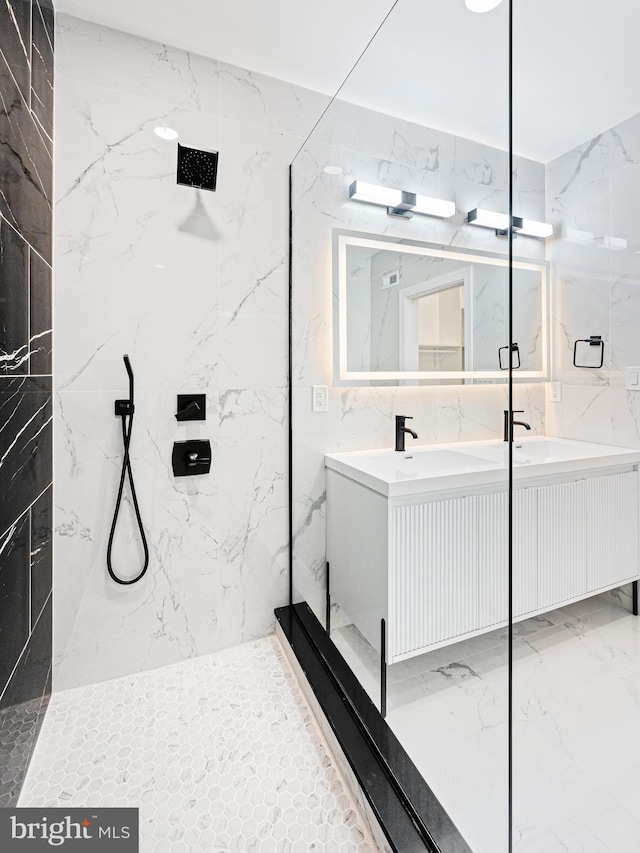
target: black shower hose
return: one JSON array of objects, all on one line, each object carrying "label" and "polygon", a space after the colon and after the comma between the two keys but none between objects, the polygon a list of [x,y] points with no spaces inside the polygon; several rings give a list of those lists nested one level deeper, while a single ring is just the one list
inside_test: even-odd
[{"label": "black shower hose", "polygon": [[[122,432],[124,448],[124,456],[116,504],[107,549],[107,565],[109,574],[116,583],[123,585],[129,585],[138,582],[146,573],[149,563],[149,552],[138,503],[130,460],[129,450],[134,417],[133,412],[128,415],[122,413]],[[144,551],[144,566],[137,576],[129,580],[123,580],[116,575],[112,566],[112,550],[116,527],[123,496],[125,480],[128,473],[130,490],[138,527]]]}]

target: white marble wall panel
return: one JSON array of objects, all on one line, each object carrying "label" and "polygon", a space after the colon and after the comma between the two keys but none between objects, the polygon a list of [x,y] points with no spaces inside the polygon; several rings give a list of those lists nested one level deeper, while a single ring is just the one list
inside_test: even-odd
[{"label": "white marble wall panel", "polygon": [[[287,601],[287,329],[288,165],[327,100],[288,84],[60,14],[59,65],[57,69],[56,280],[57,379],[55,688],[75,687],[204,654],[262,636],[273,629],[273,609]],[[130,353],[136,374],[136,412],[132,456],[151,559],[148,575],[136,586],[118,588],[106,575],[105,553],[122,454],[119,421],[113,414],[113,400],[126,394],[125,352]],[[160,124],[176,129],[183,144],[220,151],[217,192],[211,194],[176,184],[176,143],[160,140],[152,131]],[[173,441],[191,437],[211,439],[214,465],[209,476],[175,479],[170,468]],[[207,392],[208,412],[205,423],[179,424],[174,419],[177,392]],[[113,558],[116,565],[138,564],[140,551],[126,504]]]},{"label": "white marble wall panel", "polygon": [[635,165],[640,164],[640,114],[636,114],[610,130],[610,168],[614,170],[626,165]]},{"label": "white marble wall panel", "polygon": [[[547,170],[547,215],[559,228],[558,237],[551,245],[553,293],[553,368],[554,378],[564,383],[562,403],[547,405],[547,430],[551,434],[592,441],[606,441],[619,446],[640,447],[640,395],[625,388],[625,367],[640,365],[640,242],[637,236],[640,219],[640,116],[634,116],[550,163]],[[602,369],[577,369],[572,366],[574,340],[600,333],[605,341],[605,361]],[[602,245],[603,236],[624,239],[627,244],[614,249]],[[576,239],[575,232],[583,232],[583,243]]]},{"label": "white marble wall panel", "polygon": [[219,63],[215,60],[122,32],[104,27],[64,14],[56,15],[56,73],[63,77],[103,86],[109,89],[205,113],[219,115],[220,92],[218,84]]},{"label": "white marble wall panel", "polygon": [[282,134],[289,134],[298,138],[298,149],[330,101],[330,97],[268,76],[220,62],[220,115],[243,124],[255,125]]},{"label": "white marble wall panel", "polygon": [[[610,253],[610,346],[611,386],[625,388],[624,370],[627,365],[640,365],[640,338],[639,331],[640,307],[640,245],[639,227],[640,219],[640,161],[626,164],[612,169],[610,181],[610,210],[611,232],[627,241],[628,249],[624,251]],[[627,131],[619,133],[619,138],[624,139],[629,149],[627,156],[635,150],[640,152],[640,120],[626,122],[623,127],[634,127],[638,136],[635,140]],[[612,165],[615,160],[612,151]]]},{"label": "white marble wall panel", "polygon": [[57,386],[80,391],[114,387],[123,376],[113,354],[129,351],[143,388],[176,388],[194,384],[193,378],[204,366],[202,354],[194,344],[194,337],[210,331],[203,322],[209,308],[217,303],[218,279],[218,254],[222,243],[219,196],[175,184],[176,146],[155,136],[153,127],[166,124],[178,130],[183,141],[212,148],[220,147],[218,118],[78,81],[62,78],[57,100],[57,132],[60,143],[56,174],[56,248],[57,254],[56,329],[61,342],[56,358]]},{"label": "white marble wall panel", "polygon": [[[309,601],[319,615],[324,612],[325,538],[325,486],[323,454],[330,451],[393,446],[395,414],[414,415],[412,426],[420,436],[416,444],[501,437],[507,398],[506,385],[330,388],[328,414],[311,412],[311,385],[332,385],[335,357],[332,322],[332,231],[334,227],[504,253],[508,245],[492,231],[465,224],[467,211],[479,206],[504,212],[507,206],[508,164],[507,153],[338,101],[333,104],[294,164],[293,420],[294,430],[294,580],[297,595]],[[388,217],[384,209],[348,201],[348,186],[356,179],[384,184],[456,201],[457,213],[450,221],[416,215],[409,221]],[[518,158],[515,188],[522,216],[544,219],[545,166]],[[518,387],[516,396],[535,432],[544,432],[544,388],[540,385]],[[544,258],[544,242],[523,237],[518,239],[517,254],[527,257]],[[324,172],[325,166],[341,166],[342,174],[331,176]]]},{"label": "white marble wall panel", "polygon": [[[213,442],[214,473],[209,477],[174,478],[171,469],[172,441],[211,436],[209,424],[178,424],[175,420],[175,391],[137,391],[136,418],[132,439],[131,456],[140,507],[150,550],[150,567],[143,580],[132,586],[118,586],[107,576],[105,556],[117,490],[122,453],[119,420],[113,416],[113,391],[76,392],[62,390],[56,397],[56,476],[55,655],[56,689],[63,689],[179,661],[217,648],[219,600],[218,562],[219,530],[216,516],[219,458],[217,442]],[[134,576],[141,568],[143,559],[131,503],[124,501],[114,543],[113,564],[117,573],[125,578]],[[217,421],[218,395],[208,395],[209,423]]]},{"label": "white marble wall panel", "polygon": [[547,198],[554,198],[564,194],[571,189],[599,178],[609,170],[610,139],[610,133],[606,132],[589,140],[550,162],[547,166]]}]

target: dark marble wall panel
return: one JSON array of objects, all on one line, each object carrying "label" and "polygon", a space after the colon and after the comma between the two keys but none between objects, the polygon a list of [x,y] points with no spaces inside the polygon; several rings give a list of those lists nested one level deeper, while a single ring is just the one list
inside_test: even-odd
[{"label": "dark marble wall panel", "polygon": [[0,0],[0,807],[16,804],[51,692],[52,504],[52,316],[51,312],[53,60],[54,12],[51,0]]},{"label": "dark marble wall panel", "polygon": [[0,172],[0,212],[47,261],[51,263],[52,179],[52,159],[44,140],[36,125],[28,106],[22,96],[6,63],[3,59],[0,63]]},{"label": "dark marble wall panel", "polygon": [[31,543],[31,622],[32,628],[36,623],[42,610],[52,591],[52,488],[50,487],[36,502],[31,508],[31,521],[30,525]]},{"label": "dark marble wall panel", "polygon": [[4,57],[26,101],[28,101],[30,85],[31,22],[31,12],[32,0],[13,0],[9,2],[3,0],[0,4],[0,52]]},{"label": "dark marble wall panel", "polygon": [[50,378],[4,379],[0,376],[0,493],[3,499],[0,503],[0,532],[5,531],[15,518],[24,512],[52,482],[52,402]]},{"label": "dark marble wall panel", "polygon": [[7,224],[5,220],[0,220],[0,375],[19,375],[28,373],[29,363],[29,246],[17,232]]},{"label": "dark marble wall panel", "polygon": [[0,662],[0,682],[4,687],[30,635],[30,612],[29,589],[30,559],[29,513],[27,512],[20,520],[14,523],[0,539],[0,645],[4,651]]},{"label": "dark marble wall panel", "polygon": [[0,778],[0,807],[16,806],[22,785],[51,694],[51,659],[52,601],[50,595],[12,677],[0,701],[0,767],[2,771]]},{"label": "dark marble wall panel", "polygon": [[53,145],[53,60],[54,12],[51,0],[0,0],[0,807],[16,805],[51,693],[52,505],[52,356],[51,281]]},{"label": "dark marble wall panel", "polygon": [[33,251],[31,251],[29,268],[30,278],[29,294],[30,310],[30,359],[29,374],[34,375],[52,375],[52,307],[51,303],[52,281],[52,271],[50,266]]},{"label": "dark marble wall panel", "polygon": [[32,73],[32,93],[31,106],[34,114],[46,134],[51,138],[53,125],[53,41],[54,37],[53,18],[53,9],[45,3],[38,0],[32,0],[32,51],[31,55]]}]

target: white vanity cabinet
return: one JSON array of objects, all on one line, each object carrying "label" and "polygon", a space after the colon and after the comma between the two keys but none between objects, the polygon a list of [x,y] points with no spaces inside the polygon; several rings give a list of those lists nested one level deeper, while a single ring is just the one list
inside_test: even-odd
[{"label": "white vanity cabinet", "polygon": [[[388,663],[393,663],[508,623],[508,499],[505,480],[491,484],[482,484],[481,472],[474,472],[477,483],[459,488],[441,488],[446,479],[439,480],[440,489],[423,493],[386,495],[336,469],[327,466],[327,558],[331,566],[331,596],[375,648],[380,649],[380,619],[386,619]],[[514,618],[521,619],[638,579],[640,572],[639,511],[640,482],[637,465],[625,465],[541,476],[541,464],[530,479],[519,477],[513,494],[514,538],[513,562]]]}]

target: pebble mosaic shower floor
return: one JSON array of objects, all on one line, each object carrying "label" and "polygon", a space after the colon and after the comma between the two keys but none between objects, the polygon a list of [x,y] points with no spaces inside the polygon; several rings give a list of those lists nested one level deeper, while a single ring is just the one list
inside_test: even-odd
[{"label": "pebble mosaic shower floor", "polygon": [[222,653],[148,672],[53,695],[19,803],[23,807],[97,807],[138,806],[140,810],[140,853],[253,853],[373,853],[377,849],[358,809],[344,785],[296,683],[277,640],[272,637]]}]

